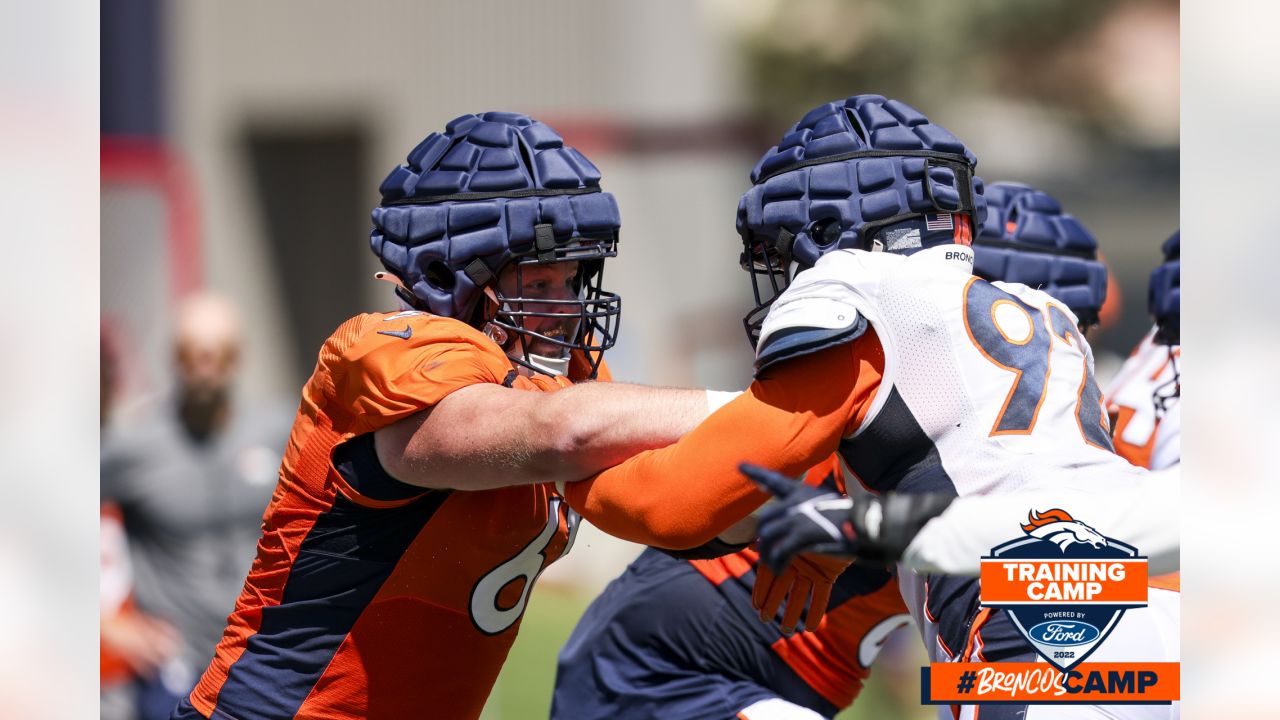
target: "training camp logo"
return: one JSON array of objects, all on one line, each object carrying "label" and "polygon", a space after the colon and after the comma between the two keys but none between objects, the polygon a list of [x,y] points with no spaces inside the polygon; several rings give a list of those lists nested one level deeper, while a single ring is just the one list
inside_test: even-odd
[{"label": "training camp logo", "polygon": [[931,664],[921,670],[921,704],[950,705],[957,714],[961,705],[1016,704],[1169,704],[1179,699],[1180,667],[1178,661],[1134,661],[1127,658],[1085,662],[1107,638],[1127,610],[1146,606],[1148,597],[1147,561],[1134,547],[1110,537],[1060,507],[1042,511],[1030,510],[1020,536],[1000,545],[981,558],[980,603],[985,608],[1003,609],[1034,651],[1046,661],[986,661],[978,651],[976,662],[966,657]]},{"label": "training camp logo", "polygon": [[1147,605],[1147,560],[1131,546],[1105,535],[1063,510],[1054,508],[1043,512],[1029,511],[1027,522],[1021,525],[1024,535],[994,548],[989,556],[982,558],[981,579],[981,602],[984,607],[1005,609],[1019,631],[1039,655],[1065,672],[1085,660],[1110,634],[1126,610]]}]

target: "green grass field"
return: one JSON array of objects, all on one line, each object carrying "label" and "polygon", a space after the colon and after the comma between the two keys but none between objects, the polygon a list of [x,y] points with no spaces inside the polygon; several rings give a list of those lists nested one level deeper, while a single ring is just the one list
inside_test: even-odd
[{"label": "green grass field", "polygon": [[[548,717],[554,681],[557,655],[590,600],[554,585],[538,586],[532,597],[524,618],[521,630],[482,716],[482,720],[534,720]],[[914,704],[919,695],[919,667],[923,662],[909,662],[906,669],[896,675],[896,688],[891,684],[889,672],[874,672],[854,706],[838,715],[838,720],[862,720],[881,719],[925,720],[935,717],[934,711]]]}]

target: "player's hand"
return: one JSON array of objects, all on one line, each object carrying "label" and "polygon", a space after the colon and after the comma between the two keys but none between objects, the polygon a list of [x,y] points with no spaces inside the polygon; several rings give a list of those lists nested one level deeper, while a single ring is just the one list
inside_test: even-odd
[{"label": "player's hand", "polygon": [[766,469],[744,465],[741,470],[765,490],[779,498],[764,510],[759,517],[760,550],[762,561],[776,571],[785,567],[795,553],[808,552],[852,556],[858,560],[885,565],[895,564],[920,530],[929,520],[945,511],[955,495],[944,493],[912,494],[889,494],[882,497],[864,494],[851,498],[813,488]]},{"label": "player's hand", "polygon": [[761,620],[767,622],[774,620],[785,601],[785,609],[781,622],[781,629],[786,634],[792,634],[797,628],[815,630],[825,613],[835,581],[849,564],[850,560],[818,555],[801,554],[795,557],[780,574],[775,574],[764,562],[756,565],[756,578],[752,598],[753,606],[759,611]]},{"label": "player's hand", "polygon": [[760,487],[776,497],[778,501],[767,505],[758,518],[761,562],[776,573],[782,572],[798,552],[821,553],[831,555],[852,555],[855,549],[852,528],[849,524],[849,515],[853,502],[851,498],[837,493],[819,489],[771,470],[744,463],[739,469]]}]

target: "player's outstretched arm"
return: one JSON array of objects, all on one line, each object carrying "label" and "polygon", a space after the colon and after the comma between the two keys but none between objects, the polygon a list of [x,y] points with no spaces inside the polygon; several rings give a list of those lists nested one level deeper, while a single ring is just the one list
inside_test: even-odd
[{"label": "player's outstretched arm", "polygon": [[1149,560],[1149,571],[1153,576],[1179,570],[1179,466],[1167,470],[1145,474],[1140,481],[1119,489],[1109,485],[1105,490],[1053,487],[1025,489],[1003,495],[954,497],[938,494],[843,497],[796,483],[784,476],[759,468],[743,468],[761,486],[779,498],[760,516],[760,550],[762,562],[780,571],[800,552],[842,555],[880,564],[899,563],[918,572],[978,576],[982,557],[1013,534],[1031,511],[1063,507],[1138,548]]},{"label": "player's outstretched arm", "polygon": [[722,408],[672,446],[643,453],[586,481],[568,484],[563,492],[571,505],[596,526],[617,537],[657,547],[680,550],[704,544],[753,511],[768,497],[738,472],[742,461],[769,466],[795,477],[831,454],[874,394],[880,375],[872,358],[880,346],[871,332],[863,338],[780,364],[752,384],[748,391]]},{"label": "player's outstretched arm", "polygon": [[377,456],[387,472],[403,482],[424,487],[481,490],[517,485],[578,480],[618,463],[642,451],[667,446],[697,425],[709,412],[707,391],[651,387],[614,383],[585,383],[552,393],[513,389],[490,383],[478,383],[455,390],[431,408],[375,432]]},{"label": "player's outstretched arm", "polygon": [[989,554],[991,549],[1016,534],[1018,526],[1027,520],[1028,511],[1064,508],[1078,518],[1087,518],[1089,524],[1135,547],[1148,558],[1148,572],[1153,576],[1179,570],[1180,532],[1180,465],[1165,470],[1144,473],[1138,482],[1120,488],[1110,484],[1099,490],[1060,487],[1028,489],[996,496],[968,496],[955,499],[945,512],[927,523],[908,545],[902,557],[903,564],[920,572],[979,575],[981,556]]}]

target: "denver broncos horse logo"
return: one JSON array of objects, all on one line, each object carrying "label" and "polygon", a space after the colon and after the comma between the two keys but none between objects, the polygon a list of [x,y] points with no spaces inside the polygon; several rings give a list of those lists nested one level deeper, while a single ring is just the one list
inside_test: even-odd
[{"label": "denver broncos horse logo", "polygon": [[1064,510],[1055,508],[1044,512],[1030,511],[1028,517],[1028,523],[1020,525],[1029,536],[1055,543],[1064,551],[1072,543],[1086,543],[1096,548],[1108,546],[1107,539],[1091,527],[1075,519]]}]

